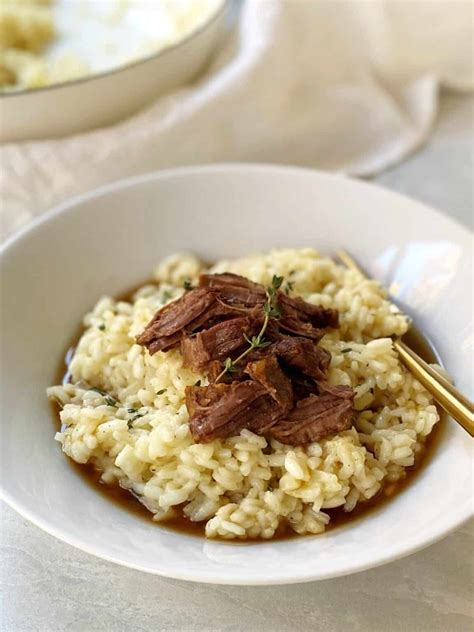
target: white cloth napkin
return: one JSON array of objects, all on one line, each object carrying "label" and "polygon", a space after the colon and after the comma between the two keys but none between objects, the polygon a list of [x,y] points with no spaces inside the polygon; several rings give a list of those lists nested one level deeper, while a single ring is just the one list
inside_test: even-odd
[{"label": "white cloth napkin", "polygon": [[2,230],[4,237],[28,222],[31,218],[68,197],[113,180],[171,166],[222,161],[255,161],[305,165],[363,176],[371,175],[398,161],[418,147],[428,136],[436,114],[439,86],[463,91],[473,88],[473,57],[472,6],[470,1],[406,0],[329,1],[317,0],[247,0],[237,27],[207,72],[196,84],[159,99],[144,112],[114,127],[64,139],[4,145],[0,150],[1,177],[0,190]]}]

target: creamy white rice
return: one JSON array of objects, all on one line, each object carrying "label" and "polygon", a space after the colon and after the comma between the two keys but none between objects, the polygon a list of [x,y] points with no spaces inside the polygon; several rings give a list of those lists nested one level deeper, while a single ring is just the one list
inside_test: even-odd
[{"label": "creamy white rice", "polygon": [[[184,278],[196,279],[205,266],[190,255],[177,255],[162,262],[154,273],[157,285],[146,285],[136,292],[131,304],[104,297],[84,319],[85,329],[69,368],[73,383],[48,389],[48,397],[62,402],[61,419],[63,430],[55,435],[65,453],[78,463],[91,463],[101,471],[104,482],[117,483],[137,495],[158,521],[172,517],[179,507],[191,520],[204,522],[206,537],[241,538],[271,538],[283,519],[299,534],[323,532],[330,518],[325,510],[343,506],[346,512],[377,494],[384,484],[404,478],[406,468],[413,465],[424,441],[439,418],[430,394],[402,367],[389,337],[407,331],[407,318],[390,303],[381,287],[310,249],[295,250],[283,249],[242,259],[217,263],[211,271],[232,271],[268,286],[275,273],[293,282],[293,292],[311,303],[335,308],[340,312],[341,329],[325,336],[320,344],[332,353],[329,382],[355,388],[356,424],[351,430],[303,447],[294,447],[267,440],[245,429],[238,437],[196,445],[190,433],[183,389],[205,377],[184,368],[179,350],[151,355],[134,341],[159,307],[181,295]],[[91,389],[92,387],[108,392],[108,398]]]}]

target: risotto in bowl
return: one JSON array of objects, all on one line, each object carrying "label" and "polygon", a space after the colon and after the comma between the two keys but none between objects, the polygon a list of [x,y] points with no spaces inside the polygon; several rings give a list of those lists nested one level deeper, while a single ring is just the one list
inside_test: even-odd
[{"label": "risotto in bowl", "polygon": [[[11,421],[5,428],[2,479],[6,500],[40,526],[80,548],[134,568],[185,579],[229,583],[281,583],[325,578],[367,568],[404,555],[438,538],[470,516],[470,439],[449,419],[442,420],[433,399],[401,364],[392,341],[412,328],[411,318],[435,344],[446,367],[462,390],[468,358],[464,333],[470,310],[462,300],[469,240],[463,230],[429,209],[371,186],[304,170],[230,166],[170,171],[108,187],[65,205],[6,246],[2,256],[3,291],[9,291],[32,260],[38,264],[21,297],[6,310],[3,335],[6,384],[3,400]],[[353,251],[376,280],[368,280],[337,262],[333,253],[342,246]],[[402,222],[416,211],[410,240],[405,237]],[[456,314],[444,307],[446,299],[459,301]],[[28,399],[15,396],[20,384],[32,394]],[[384,222],[373,223],[374,213],[384,213]],[[371,234],[353,228],[371,224]],[[398,302],[393,303],[384,287],[390,287]]]},{"label": "risotto in bowl", "polygon": [[[348,513],[406,476],[406,470],[422,460],[424,443],[440,416],[430,396],[399,362],[390,336],[404,334],[409,321],[388,299],[380,286],[309,249],[280,249],[231,261],[220,261],[208,270],[197,258],[182,254],[167,258],[155,269],[154,282],[139,288],[127,302],[103,297],[84,319],[85,330],[72,353],[64,384],[47,389],[49,397],[60,405],[61,430],[56,436],[66,454],[77,463],[92,463],[106,485],[120,484],[147,507],[157,522],[174,522],[180,512],[192,522],[200,522],[206,537],[269,539],[288,525],[296,534],[321,533],[330,521],[328,510],[340,507]],[[315,333],[301,323],[290,322],[287,313],[273,315],[256,346],[244,331],[254,316],[257,336],[265,323],[257,318],[265,303],[253,309],[253,296],[235,295],[245,278],[269,288],[274,278],[279,286],[274,305],[298,305],[296,296],[339,321]],[[169,334],[140,345],[142,332],[157,313],[164,320],[161,329],[173,327],[172,317],[180,328],[187,309],[192,319],[181,339],[169,341]],[[205,308],[213,322],[197,320],[189,299],[199,300],[206,291],[212,302]],[[199,419],[193,409],[195,399],[202,399],[219,390],[219,399],[204,406]],[[275,383],[279,391],[291,389],[289,405],[270,394]],[[225,361],[249,353],[225,372]],[[214,296],[218,307],[227,306],[217,323]],[[348,389],[342,396],[329,390],[340,385]],[[257,362],[268,375],[259,380]],[[161,340],[164,349],[150,354]],[[245,290],[248,295],[255,287],[249,283]],[[221,373],[220,387],[215,383]]]}]

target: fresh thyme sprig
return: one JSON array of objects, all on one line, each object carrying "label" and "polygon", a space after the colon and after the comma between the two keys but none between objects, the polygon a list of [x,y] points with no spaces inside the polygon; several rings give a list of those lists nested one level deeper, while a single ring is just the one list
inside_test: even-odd
[{"label": "fresh thyme sprig", "polygon": [[225,374],[236,372],[236,365],[240,362],[255,349],[268,347],[272,342],[264,340],[264,335],[267,329],[271,317],[278,319],[281,317],[281,309],[277,301],[277,292],[285,279],[281,276],[274,275],[270,286],[266,288],[266,292],[267,300],[263,306],[264,320],[259,333],[251,338],[244,334],[245,339],[249,345],[234,361],[229,357],[224,360],[224,367],[220,374],[216,378],[215,383],[219,382]]}]

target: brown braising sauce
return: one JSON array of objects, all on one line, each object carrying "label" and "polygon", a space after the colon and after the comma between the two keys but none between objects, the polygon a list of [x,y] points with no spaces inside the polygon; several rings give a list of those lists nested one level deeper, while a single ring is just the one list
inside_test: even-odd
[{"label": "brown braising sauce", "polygon": [[[382,509],[384,505],[404,490],[424,468],[435,454],[441,441],[445,425],[445,414],[439,408],[440,420],[427,438],[423,448],[418,455],[414,465],[405,469],[407,475],[399,481],[385,484],[378,494],[369,500],[357,504],[353,511],[346,512],[341,508],[322,510],[330,516],[330,521],[326,528],[326,532],[345,525]],[[204,537],[205,522],[193,522],[184,515],[180,506],[176,507],[176,516],[163,522],[153,522],[151,513],[133,494],[117,485],[104,484],[100,479],[101,473],[90,464],[82,465],[68,458],[69,462],[77,474],[107,500],[145,520],[152,522],[158,527],[169,529],[190,535]],[[429,341],[413,326],[404,336],[404,342],[429,364],[439,361]],[[84,331],[82,325],[77,331],[59,367],[55,384],[69,382],[68,366],[78,342]],[[249,538],[243,541],[235,540],[222,540],[229,543],[262,542],[300,537],[285,520],[282,520],[274,536],[269,540]],[[59,417],[60,406],[56,403],[51,401],[55,430],[59,430],[61,425]],[[119,296],[117,300],[130,301],[135,291],[146,283],[141,284]],[[153,280],[148,282],[154,284]]]}]

